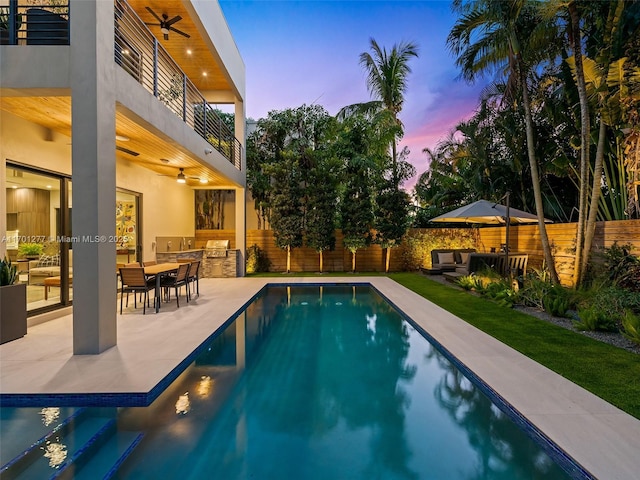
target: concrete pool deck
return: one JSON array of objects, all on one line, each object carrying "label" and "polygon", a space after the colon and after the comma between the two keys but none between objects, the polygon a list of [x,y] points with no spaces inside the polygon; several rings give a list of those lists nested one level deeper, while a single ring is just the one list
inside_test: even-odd
[{"label": "concrete pool deck", "polygon": [[386,277],[281,277],[274,278],[200,279],[200,297],[178,309],[175,302],[163,303],[160,312],[142,315],[142,309],[131,309],[118,316],[118,345],[96,356],[73,356],[72,351],[72,319],[70,315],[29,327],[26,337],[0,346],[0,394],[133,393],[148,392],[203,341],[268,283],[370,283],[404,312],[568,454],[596,477],[603,479],[637,479],[640,468],[640,421],[498,341]]}]

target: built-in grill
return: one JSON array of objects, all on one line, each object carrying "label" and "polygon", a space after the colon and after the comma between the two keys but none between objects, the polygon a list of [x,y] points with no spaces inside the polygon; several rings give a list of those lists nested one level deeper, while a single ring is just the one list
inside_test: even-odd
[{"label": "built-in grill", "polygon": [[227,251],[229,247],[229,240],[208,240],[206,244],[205,251],[205,256],[208,258],[212,258],[227,257]]}]

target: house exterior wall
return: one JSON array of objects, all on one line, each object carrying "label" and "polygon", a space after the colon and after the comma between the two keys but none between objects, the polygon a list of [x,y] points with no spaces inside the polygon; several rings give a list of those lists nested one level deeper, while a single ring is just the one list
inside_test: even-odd
[{"label": "house exterior wall", "polygon": [[[118,187],[142,194],[143,261],[155,257],[153,241],[157,235],[193,236],[195,229],[193,190],[169,177],[160,177],[150,170],[116,157],[115,133],[116,111],[124,114],[152,133],[188,152],[216,170],[244,197],[246,181],[245,133],[243,127],[235,134],[243,147],[240,171],[216,150],[208,152],[207,143],[114,62],[114,2],[72,0],[70,14],[70,46],[0,46],[0,92],[2,96],[47,97],[56,96],[71,97],[71,137],[56,133],[2,110],[0,126],[0,190],[6,190],[5,166],[7,160],[72,176],[73,234],[88,237],[113,236],[115,228],[115,192]],[[115,245],[101,242],[74,243],[74,354],[98,354],[117,343],[114,269],[116,260]],[[244,126],[245,67],[217,1],[188,0],[183,3],[191,14],[215,58],[222,62],[222,69],[231,84],[231,91],[223,94],[235,107],[236,115],[243,115],[237,123]],[[244,201],[234,208],[235,241],[244,246]],[[6,205],[0,205],[0,237],[6,233]],[[0,255],[4,254],[4,246],[0,244]]]}]

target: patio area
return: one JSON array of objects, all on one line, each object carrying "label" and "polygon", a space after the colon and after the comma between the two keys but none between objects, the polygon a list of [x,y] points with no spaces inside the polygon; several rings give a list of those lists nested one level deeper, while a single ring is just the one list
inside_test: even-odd
[{"label": "patio area", "polygon": [[325,277],[290,278],[284,277],[272,278],[202,279],[200,286],[201,296],[177,309],[174,302],[163,305],[159,315],[131,309],[118,316],[118,345],[97,356],[72,356],[72,317],[68,316],[30,327],[26,337],[0,346],[0,386],[2,394],[72,393],[119,393],[136,394],[148,392],[166,376],[207,337],[238,311],[267,283],[350,283],[354,281],[370,283],[520,412],[597,478],[633,478],[640,469],[640,459],[635,453],[640,450],[640,421],[515,351],[386,277]]}]

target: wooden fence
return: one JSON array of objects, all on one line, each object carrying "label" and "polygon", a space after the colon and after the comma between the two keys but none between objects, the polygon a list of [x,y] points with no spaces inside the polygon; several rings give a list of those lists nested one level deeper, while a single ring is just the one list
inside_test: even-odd
[{"label": "wooden fence", "polygon": [[[573,272],[575,256],[577,223],[566,223],[564,224],[547,224],[547,231],[557,269],[561,282],[566,285],[573,285]],[[640,254],[640,220],[626,220],[621,221],[597,222],[592,250],[592,254],[611,246],[617,241],[619,245],[630,244],[634,247],[633,252],[636,255]],[[538,226],[532,225],[511,226],[510,231],[510,251],[529,253],[529,267],[541,268],[543,264],[544,256]],[[496,227],[494,228],[481,228],[477,247],[479,251],[489,251],[493,247],[498,248],[501,244],[506,243],[506,227]]]},{"label": "wooden fence", "polygon": [[[575,255],[576,222],[566,224],[547,224],[547,230],[559,275],[563,285],[573,285],[573,266]],[[633,254],[640,254],[640,220],[598,222],[594,239],[593,252],[610,246],[617,241],[619,245],[630,244],[634,246]],[[529,254],[529,267],[540,268],[543,264],[543,253],[537,224],[510,227],[510,251]],[[286,271],[286,251],[275,246],[272,230],[248,230],[246,236],[246,247],[257,245],[265,252],[271,263],[270,271]],[[324,272],[342,272],[351,270],[351,253],[344,248],[341,231],[336,231],[336,250],[324,253]],[[356,270],[363,272],[377,272],[384,271],[384,250],[378,245],[373,245],[365,249],[358,250],[356,261]],[[476,248],[479,252],[489,252],[493,248],[499,249],[500,245],[506,243],[506,227],[486,227],[477,229]],[[319,255],[313,250],[306,247],[293,249],[291,260],[291,270],[297,272],[313,272],[319,270]],[[196,230],[196,248],[202,248],[209,239],[230,239],[231,248],[235,248],[235,230]],[[390,269],[396,271],[404,269],[402,247],[392,249]],[[430,231],[426,229],[409,230],[409,235]]]}]

